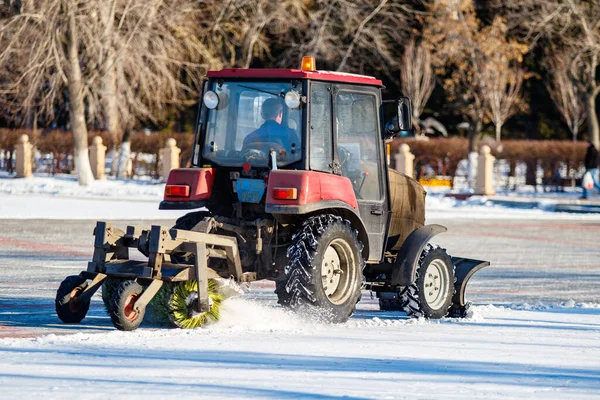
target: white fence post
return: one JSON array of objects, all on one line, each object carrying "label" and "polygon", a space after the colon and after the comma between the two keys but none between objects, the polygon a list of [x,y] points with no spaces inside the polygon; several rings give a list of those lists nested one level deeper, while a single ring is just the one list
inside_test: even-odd
[{"label": "white fence post", "polygon": [[16,177],[21,178],[27,178],[32,176],[32,151],[33,147],[29,140],[28,135],[24,134],[20,136],[17,144],[15,145],[16,159]]},{"label": "white fence post", "polygon": [[494,165],[495,157],[491,155],[491,150],[489,146],[483,145],[480,150],[478,161],[475,191],[476,194],[485,195],[495,195],[494,184]]},{"label": "white fence post", "polygon": [[414,179],[414,166],[413,164],[415,157],[410,151],[410,147],[405,143],[400,145],[398,153],[395,156],[395,162],[396,164],[395,169],[400,172]]},{"label": "white fence post", "polygon": [[164,180],[167,180],[170,171],[173,169],[179,168],[180,165],[179,158],[181,151],[181,149],[176,146],[176,140],[172,138],[167,139],[165,148],[163,148],[161,153],[163,161],[162,164],[162,175]]},{"label": "white fence post", "polygon": [[93,140],[93,144],[89,147],[90,157],[90,162],[93,174],[95,179],[100,180],[105,179],[105,159],[107,147],[103,145],[103,139],[99,136],[95,136]]}]

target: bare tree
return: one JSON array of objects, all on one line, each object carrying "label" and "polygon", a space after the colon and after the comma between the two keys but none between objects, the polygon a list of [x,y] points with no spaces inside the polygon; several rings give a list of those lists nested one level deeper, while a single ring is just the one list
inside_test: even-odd
[{"label": "bare tree", "polygon": [[525,76],[524,71],[521,67],[522,57],[528,50],[528,46],[507,39],[507,28],[504,20],[500,17],[495,17],[491,25],[482,29],[481,41],[478,47],[484,56],[479,60],[482,77],[482,93],[486,103],[486,110],[489,118],[495,126],[496,141],[500,143],[502,127],[506,120],[525,107],[521,93],[522,84]]},{"label": "bare tree", "polygon": [[403,94],[411,98],[413,107],[413,117],[417,120],[421,115],[424,108],[432,93],[435,86],[435,77],[431,63],[431,55],[430,50],[420,44],[417,45],[413,37],[407,44],[402,59],[401,74],[402,90]]},{"label": "bare tree", "polygon": [[[10,79],[1,81],[0,93],[14,113],[36,107],[42,114],[53,115],[57,102],[68,100],[70,123],[74,138],[74,159],[80,185],[89,185],[94,181],[89,162],[84,98],[86,89],[80,51],[84,44],[93,38],[90,28],[90,10],[88,2],[77,0],[54,0],[28,1],[24,0],[20,12],[3,21],[0,27],[0,69],[10,69],[13,73]],[[65,88],[68,93],[68,99],[62,95]]]},{"label": "bare tree", "polygon": [[600,93],[600,75],[598,71],[600,64],[600,2],[587,0],[524,0],[503,5],[505,12],[525,30],[527,39],[531,39],[534,43],[539,40],[550,41],[556,48],[568,48],[573,51],[569,67],[569,74],[578,87],[584,97],[588,134],[590,139],[596,146],[600,146],[600,126],[596,110],[596,99]]},{"label": "bare tree", "polygon": [[[197,94],[201,79],[207,68],[222,65],[198,32],[203,26],[202,10],[193,0],[87,0],[51,0],[37,1],[29,0],[22,3],[21,12],[4,21],[0,29],[0,42],[4,50],[0,52],[0,66],[10,70],[10,76],[2,80],[4,99],[10,103],[14,112],[35,108],[51,117],[59,103],[68,101],[71,128],[75,137],[76,166],[81,184],[90,184],[91,172],[87,158],[87,124],[97,120],[103,120],[115,143],[119,141],[121,133],[142,121],[158,122],[171,110],[197,101]],[[69,96],[62,96],[66,89]]]},{"label": "bare tree", "polygon": [[[123,131],[131,130],[140,120],[157,122],[163,118],[168,110],[191,103],[195,103],[201,79],[209,68],[220,67],[221,63],[203,40],[202,32],[204,16],[195,1],[187,0],[131,0],[125,1],[114,0],[106,2],[98,2],[98,40],[94,43],[96,58],[90,57],[97,65],[101,75],[92,77],[100,81],[102,90],[90,93],[89,104],[99,104],[97,117],[103,117],[115,144]],[[123,177],[129,156],[129,143],[125,139],[121,146],[121,152],[112,171]]]},{"label": "bare tree", "polygon": [[223,65],[233,67],[249,68],[256,59],[267,61],[272,58],[271,50],[287,40],[292,40],[287,45],[294,46],[290,32],[305,24],[308,17],[308,11],[303,2],[288,0],[276,2],[268,0],[227,0],[220,4],[209,2],[200,5],[204,21],[209,21],[203,32],[208,47],[221,58]]},{"label": "bare tree", "polygon": [[577,141],[578,134],[585,120],[586,108],[583,93],[581,93],[578,85],[572,78],[570,72],[570,61],[572,58],[566,51],[553,53],[546,58],[547,68],[550,74],[550,78],[545,83],[547,89],[564,122],[566,123],[572,135],[573,141]]},{"label": "bare tree", "polygon": [[472,1],[468,0],[441,0],[429,6],[429,13],[424,24],[425,28],[423,36],[426,40],[426,44],[431,51],[433,64],[437,75],[441,77],[441,81],[445,91],[449,105],[462,115],[469,124],[469,153],[477,152],[484,124],[488,122],[485,101],[482,88],[484,84],[481,66],[481,52],[479,48],[481,24],[475,13]]},{"label": "bare tree", "polygon": [[430,7],[430,13],[425,25],[424,36],[432,53],[432,61],[438,75],[443,77],[442,82],[450,104],[470,123],[469,152],[476,152],[484,125],[491,121],[496,125],[498,141],[501,128],[505,120],[515,113],[521,105],[520,96],[523,74],[519,67],[523,54],[527,52],[528,47],[516,41],[507,39],[507,30],[505,22],[500,18],[495,18],[491,25],[485,27],[476,15],[472,0],[441,0]]},{"label": "bare tree", "polygon": [[396,52],[406,40],[410,32],[410,18],[414,12],[405,2],[398,0],[368,0],[364,1],[348,0],[314,0],[306,9],[306,24],[296,24],[293,29],[288,30],[287,36],[280,38],[289,44],[282,55],[279,65],[288,67],[297,65],[302,55],[314,55],[320,62],[321,68],[358,73],[369,71],[376,71],[399,83],[398,74],[402,61]]}]

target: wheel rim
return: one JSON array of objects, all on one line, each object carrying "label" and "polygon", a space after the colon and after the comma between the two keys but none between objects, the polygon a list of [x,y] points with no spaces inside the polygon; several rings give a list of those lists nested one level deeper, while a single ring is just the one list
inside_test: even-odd
[{"label": "wheel rim", "polygon": [[68,304],[69,306],[69,310],[73,313],[77,312],[79,310],[78,297],[80,293],[83,290],[79,287],[75,287],[71,292],[70,295],[70,299]]},{"label": "wheel rim", "polygon": [[325,294],[331,303],[338,305],[345,303],[352,294],[352,286],[357,272],[352,267],[355,263],[354,256],[350,247],[347,242],[341,239],[334,239],[329,245],[326,250],[323,257],[321,268],[322,283]]},{"label": "wheel rim", "polygon": [[127,297],[127,298],[125,302],[124,311],[123,309],[125,318],[129,321],[132,321],[136,319],[139,313],[135,310],[134,306],[138,296],[133,294],[132,294]]},{"label": "wheel rim", "polygon": [[446,295],[448,292],[449,279],[448,270],[445,264],[442,260],[434,259],[428,266],[425,272],[424,281],[424,296],[429,307],[435,310],[440,309],[446,301]]}]

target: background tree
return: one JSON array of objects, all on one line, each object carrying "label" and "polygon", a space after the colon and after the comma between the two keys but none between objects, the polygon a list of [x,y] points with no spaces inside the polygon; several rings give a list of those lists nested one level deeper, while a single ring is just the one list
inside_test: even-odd
[{"label": "background tree", "polygon": [[[221,64],[201,38],[199,30],[203,16],[195,1],[181,0],[155,0],[150,2],[142,0],[113,0],[108,2],[98,1],[98,39],[94,44],[97,48],[87,48],[90,53],[98,56],[96,60],[91,54],[88,59],[98,65],[99,76],[93,76],[100,84],[101,90],[90,93],[89,103],[100,106],[95,117],[106,121],[106,127],[117,144],[123,131],[130,130],[141,121],[157,122],[165,117],[167,110],[177,109],[196,102],[201,79],[209,68],[219,68]],[[123,176],[129,155],[129,140],[124,140],[116,168],[119,176]]]},{"label": "background tree", "polygon": [[496,139],[498,143],[501,139],[501,132],[503,124],[518,111],[524,109],[525,105],[521,92],[522,85],[525,74],[521,66],[523,56],[528,50],[528,46],[507,38],[507,27],[502,17],[495,17],[491,25],[483,28],[479,37],[478,49],[482,55],[475,61],[480,63],[479,69],[481,73],[481,88],[486,107],[487,116],[495,126]]},{"label": "background tree", "polygon": [[584,98],[577,84],[572,78],[570,72],[570,61],[572,58],[567,51],[554,52],[546,57],[547,68],[549,75],[545,82],[547,90],[551,97],[563,120],[567,125],[571,133],[574,142],[576,141],[580,130],[585,120],[586,109]]},{"label": "background tree", "polygon": [[[88,142],[84,100],[86,91],[85,70],[81,49],[93,40],[93,33],[91,21],[91,7],[89,2],[76,0],[51,0],[31,1],[23,0],[19,11],[5,20],[0,26],[0,70],[5,69],[11,71],[11,78],[0,81],[0,94],[13,113],[17,114],[35,107],[41,113],[50,117],[54,115],[57,102],[69,101],[69,119],[74,138],[74,159],[80,185],[90,185],[93,181],[88,154]],[[65,90],[69,96],[64,95]]]},{"label": "background tree", "polygon": [[411,98],[412,102],[413,118],[419,120],[425,106],[432,93],[435,86],[435,77],[431,63],[431,52],[424,46],[421,43],[417,44],[414,37],[406,44],[402,59],[401,74],[401,84],[403,94]]},{"label": "background tree", "polygon": [[596,110],[596,99],[600,93],[600,76],[598,72],[600,61],[600,2],[585,0],[525,0],[502,5],[502,10],[515,21],[525,32],[526,38],[531,38],[533,42],[542,41],[544,47],[551,45],[555,48],[563,48],[572,50],[569,68],[570,77],[577,85],[584,98],[588,133],[590,139],[596,146],[600,146],[600,127]]},{"label": "background tree", "polygon": [[316,0],[307,4],[305,23],[297,24],[295,20],[294,26],[282,40],[281,44],[286,43],[279,66],[297,68],[302,55],[312,55],[317,58],[320,69],[326,69],[381,76],[385,76],[395,83],[399,84],[398,71],[402,62],[399,54],[410,33],[414,9],[406,1],[394,0]]}]

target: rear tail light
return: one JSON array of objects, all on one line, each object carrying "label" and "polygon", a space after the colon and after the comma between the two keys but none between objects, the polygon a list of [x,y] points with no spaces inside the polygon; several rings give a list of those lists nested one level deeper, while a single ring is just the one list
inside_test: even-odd
[{"label": "rear tail light", "polygon": [[274,188],[272,193],[273,199],[288,200],[293,200],[297,199],[297,189],[295,188]]},{"label": "rear tail light", "polygon": [[166,185],[165,190],[165,197],[189,197],[190,195],[190,186],[186,185]]}]

